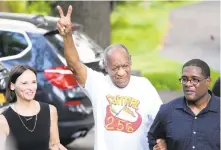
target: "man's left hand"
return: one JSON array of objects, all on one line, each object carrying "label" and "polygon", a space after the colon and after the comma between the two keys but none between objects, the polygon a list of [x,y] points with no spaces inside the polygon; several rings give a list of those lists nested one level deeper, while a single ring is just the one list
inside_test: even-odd
[{"label": "man's left hand", "polygon": [[167,150],[167,146],[165,140],[163,139],[157,139],[156,143],[157,143],[153,148],[153,150]]}]

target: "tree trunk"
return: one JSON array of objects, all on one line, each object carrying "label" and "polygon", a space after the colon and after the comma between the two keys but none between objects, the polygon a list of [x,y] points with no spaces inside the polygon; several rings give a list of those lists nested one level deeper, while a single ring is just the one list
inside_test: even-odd
[{"label": "tree trunk", "polygon": [[[110,2],[108,1],[58,1],[53,4],[54,9],[56,5],[60,5],[63,8],[65,15],[66,13],[69,5],[72,5],[73,9],[72,16],[72,22],[78,23],[83,25],[84,26],[83,30],[96,42],[103,48],[107,47],[110,43],[110,15],[111,9]],[[53,14],[58,14],[57,10],[55,9],[53,10]]]}]

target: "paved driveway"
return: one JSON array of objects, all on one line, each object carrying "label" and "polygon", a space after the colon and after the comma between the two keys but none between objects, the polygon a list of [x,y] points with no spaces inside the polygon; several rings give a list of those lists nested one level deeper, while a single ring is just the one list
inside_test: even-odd
[{"label": "paved driveway", "polygon": [[220,1],[206,1],[198,4],[190,5],[186,6],[176,9],[171,13],[170,18],[172,25],[171,29],[169,31],[168,35],[166,39],[167,43],[165,45],[160,51],[161,55],[178,61],[183,63],[193,58],[199,58],[207,62],[211,67],[217,71],[220,71]]}]

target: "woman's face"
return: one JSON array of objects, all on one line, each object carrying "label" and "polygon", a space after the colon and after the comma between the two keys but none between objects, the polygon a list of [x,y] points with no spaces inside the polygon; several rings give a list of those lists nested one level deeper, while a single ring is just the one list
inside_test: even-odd
[{"label": "woman's face", "polygon": [[27,70],[21,74],[17,79],[15,83],[16,84],[11,83],[11,90],[14,90],[16,94],[17,98],[17,99],[24,100],[33,100],[35,96],[37,88],[37,82],[35,73],[30,70]]}]

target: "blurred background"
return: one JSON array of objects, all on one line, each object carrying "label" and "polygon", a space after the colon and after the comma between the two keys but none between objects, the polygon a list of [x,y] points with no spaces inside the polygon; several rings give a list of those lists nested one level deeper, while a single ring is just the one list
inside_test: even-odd
[{"label": "blurred background", "polygon": [[[102,71],[102,53],[105,47],[113,43],[120,43],[125,45],[129,50],[132,56],[133,74],[147,77],[158,91],[162,99],[165,103],[174,98],[182,95],[181,87],[178,81],[181,74],[182,64],[193,58],[199,58],[207,62],[211,66],[212,80],[211,88],[216,80],[220,75],[220,1],[176,1],[172,0],[164,1],[153,0],[139,1],[31,1],[25,0],[23,1],[0,1],[0,41],[4,41],[1,35],[1,29],[7,26],[5,22],[12,20],[23,21],[29,24],[28,29],[31,23],[36,29],[33,28],[31,32],[36,32],[37,28],[44,34],[45,39],[50,42],[56,48],[55,53],[59,54],[59,60],[64,60],[63,56],[61,56],[63,51],[59,52],[62,47],[62,43],[61,38],[57,35],[55,20],[51,21],[47,16],[59,17],[55,6],[59,5],[66,11],[69,5],[73,6],[72,18],[73,24],[73,37],[78,40],[75,44],[80,54],[81,60],[96,70]],[[65,142],[70,150],[92,150],[93,144],[93,129],[91,125],[81,129],[75,130],[71,139],[65,138]],[[18,59],[12,63],[13,58],[17,57],[9,58],[9,56],[18,56],[25,48],[19,51],[11,53],[6,56],[4,54],[0,55],[0,63],[8,70],[12,67],[9,65],[19,63]],[[65,98],[66,107],[74,113],[79,112],[76,104],[76,100],[67,100]],[[25,31],[32,41],[31,36],[27,30],[16,26],[16,21],[12,28]],[[79,99],[78,104],[81,103],[82,109],[89,109],[90,104],[86,104]],[[48,36],[55,36],[60,43]],[[50,80],[51,75],[46,74],[46,78]],[[44,58],[49,59],[46,55],[42,55]],[[75,93],[78,89],[74,85]],[[80,27],[79,31],[74,27]],[[84,136],[83,130],[87,133]],[[57,87],[62,86],[53,84]],[[43,62],[37,60],[34,62]],[[4,32],[9,30],[3,29]],[[59,113],[63,113],[61,109]],[[25,16],[26,14],[32,16]]]}]

